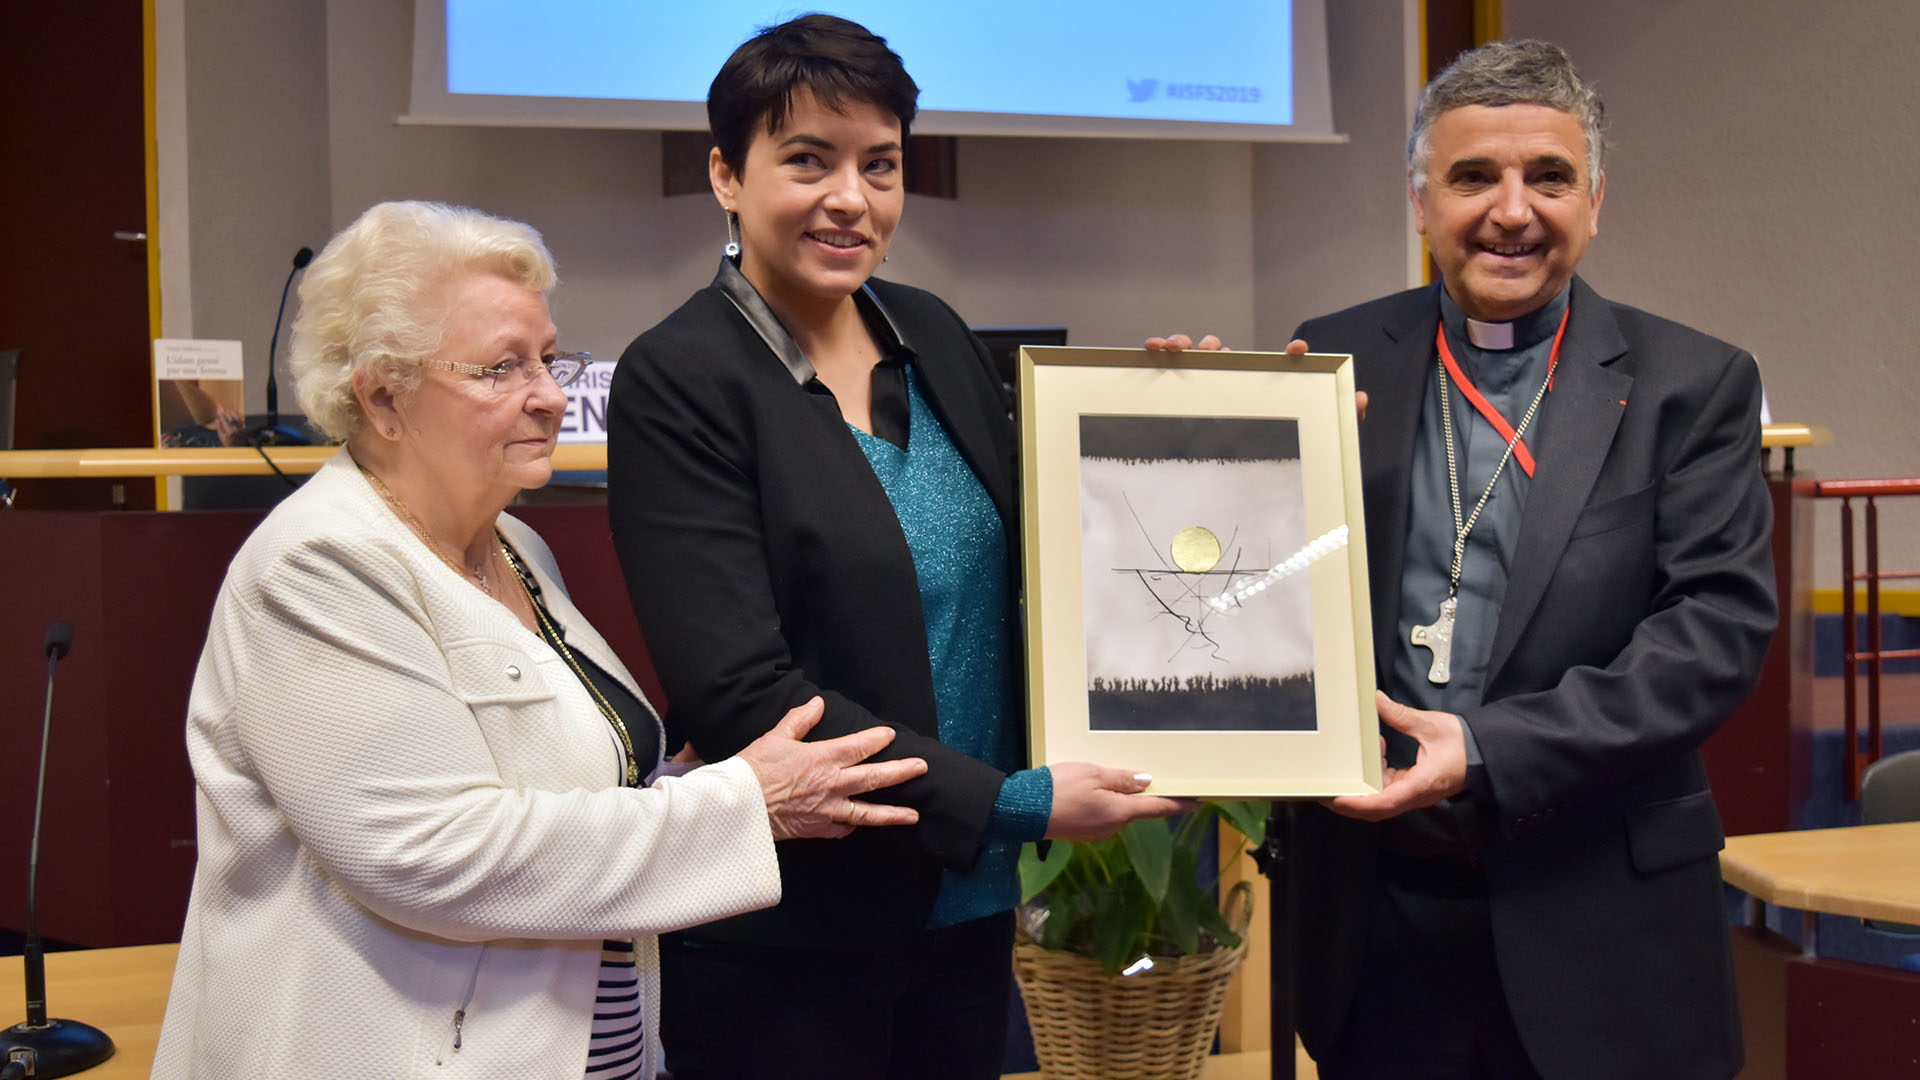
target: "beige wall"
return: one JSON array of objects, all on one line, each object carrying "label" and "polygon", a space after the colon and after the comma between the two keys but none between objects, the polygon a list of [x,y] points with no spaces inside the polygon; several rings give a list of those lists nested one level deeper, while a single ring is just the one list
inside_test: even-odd
[{"label": "beige wall", "polygon": [[[1601,232],[1582,269],[1601,291],[1732,340],[1759,354],[1776,417],[1832,427],[1836,444],[1800,455],[1803,467],[1827,476],[1920,472],[1912,429],[1920,369],[1904,355],[1919,334],[1908,293],[1920,272],[1920,202],[1910,195],[1920,144],[1901,71],[1920,34],[1920,7],[1900,0],[1619,0],[1606,4],[1507,0],[1507,31],[1559,40],[1608,96],[1614,148]],[[258,373],[278,287],[294,247],[318,244],[373,200],[411,196],[469,203],[532,222],[545,232],[563,267],[555,314],[569,343],[609,356],[710,278],[721,236],[719,215],[706,196],[660,197],[658,136],[637,132],[409,127],[393,123],[408,107],[411,6],[398,0],[156,0],[160,52],[163,304],[167,334],[241,338]],[[1336,146],[969,138],[959,143],[959,200],[911,198],[886,276],[936,290],[975,324],[1065,323],[1080,344],[1125,344],[1172,329],[1213,329],[1235,343],[1277,348],[1301,319],[1405,286],[1417,269],[1405,205],[1403,152],[1413,0],[1334,0],[1327,8],[1336,127],[1352,139]],[[1823,583],[1837,581],[1830,512],[1819,535]],[[1920,567],[1920,548],[1896,544],[1895,556]]]},{"label": "beige wall", "polygon": [[[1920,281],[1920,200],[1914,194],[1920,161],[1920,125],[1914,118],[1910,56],[1920,41],[1920,7],[1905,0],[1621,0],[1606,4],[1506,0],[1507,34],[1543,37],[1564,45],[1608,102],[1613,149],[1599,231],[1582,272],[1608,296],[1680,320],[1750,349],[1759,358],[1774,417],[1831,427],[1835,444],[1797,455],[1801,467],[1824,477],[1920,475],[1920,364],[1911,359],[1920,336],[1914,285]],[[1882,519],[1889,561],[1920,570],[1920,507],[1894,507]],[[1838,586],[1838,508],[1822,505],[1816,537],[1818,583]]]},{"label": "beige wall", "polygon": [[[312,0],[267,4],[236,0],[156,0],[156,23],[178,27],[178,39],[157,34],[162,208],[161,228],[163,331],[169,335],[243,340],[249,371],[249,405],[264,408],[264,361],[279,294],[297,248],[325,241],[328,215],[327,83],[324,6]],[[185,224],[185,257],[168,249]],[[281,409],[296,412],[290,393],[282,392]]]},{"label": "beige wall", "polygon": [[[275,292],[294,248],[323,240],[374,200],[408,197],[458,201],[529,221],[542,230],[562,265],[554,313],[568,342],[609,357],[710,278],[724,236],[710,196],[659,196],[659,138],[651,133],[403,126],[393,122],[408,108],[411,6],[394,0],[156,0],[160,19],[186,25],[179,56],[162,59],[161,96],[183,95],[188,107],[162,139],[163,186],[167,219],[190,224],[189,241],[163,269],[163,291],[185,301],[167,310],[167,334],[244,338],[251,372],[261,370]],[[975,325],[1065,324],[1078,344],[1128,344],[1175,329],[1212,331],[1239,345],[1283,345],[1285,330],[1317,308],[1400,285],[1406,243],[1391,159],[1350,146],[966,137],[958,148],[959,200],[911,198],[885,276],[937,291]],[[1329,10],[1339,122],[1395,139],[1404,86],[1401,0],[1381,0]],[[1386,179],[1365,183],[1377,163]]]},{"label": "beige wall", "polygon": [[1254,148],[1256,296],[1256,340],[1264,347],[1281,348],[1301,321],[1419,283],[1421,246],[1409,223],[1405,183],[1405,141],[1413,96],[1418,87],[1417,53],[1412,52],[1414,6],[1374,0],[1333,2],[1327,4],[1334,122],[1351,140],[1341,146],[1265,145]]}]

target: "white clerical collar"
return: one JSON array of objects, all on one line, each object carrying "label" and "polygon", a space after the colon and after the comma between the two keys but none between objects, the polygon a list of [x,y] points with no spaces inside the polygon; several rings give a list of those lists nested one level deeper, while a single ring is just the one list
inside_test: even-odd
[{"label": "white clerical collar", "polygon": [[1541,307],[1504,323],[1471,319],[1444,288],[1440,290],[1442,319],[1457,348],[1470,347],[1479,352],[1509,352],[1533,347],[1553,335],[1569,303],[1571,290],[1569,285]]},{"label": "white clerical collar", "polygon": [[1484,350],[1507,350],[1514,347],[1514,324],[1510,322],[1484,322],[1468,317],[1466,321],[1467,336],[1473,345]]}]

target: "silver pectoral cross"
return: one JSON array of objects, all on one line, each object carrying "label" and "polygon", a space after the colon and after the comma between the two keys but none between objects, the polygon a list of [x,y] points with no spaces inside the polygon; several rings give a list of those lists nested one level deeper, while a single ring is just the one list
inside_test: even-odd
[{"label": "silver pectoral cross", "polygon": [[1410,636],[1411,644],[1432,649],[1433,658],[1427,677],[1432,684],[1444,685],[1450,681],[1450,663],[1457,603],[1457,597],[1449,596],[1440,605],[1437,618],[1430,624],[1412,626]]}]

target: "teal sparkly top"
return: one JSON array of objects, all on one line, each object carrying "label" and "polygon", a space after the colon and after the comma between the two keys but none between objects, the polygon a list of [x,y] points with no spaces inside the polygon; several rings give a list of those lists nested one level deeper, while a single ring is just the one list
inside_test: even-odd
[{"label": "teal sparkly top", "polygon": [[926,401],[911,363],[906,368],[909,414],[907,449],[849,426],[892,504],[913,558],[924,617],[941,742],[1008,773],[988,823],[988,838],[973,868],[964,874],[946,870],[929,919],[930,928],[949,926],[1011,909],[1018,902],[1017,862],[1020,843],[1043,837],[1051,810],[1052,778],[1046,769],[1018,769],[1024,758],[1021,717],[1008,713],[1016,638],[1009,614],[1009,578],[1003,525],[992,502]]}]

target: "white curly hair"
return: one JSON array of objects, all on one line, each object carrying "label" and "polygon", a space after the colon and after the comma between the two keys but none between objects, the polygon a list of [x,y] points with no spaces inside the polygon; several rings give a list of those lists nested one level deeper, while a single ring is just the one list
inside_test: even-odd
[{"label": "white curly hair", "polygon": [[470,273],[494,273],[544,294],[558,284],[555,264],[538,232],[529,226],[464,207],[422,201],[392,201],[374,205],[332,239],[308,267],[299,289],[300,309],[292,328],[289,362],[301,406],[310,421],[335,440],[345,441],[367,422],[352,385],[355,372],[366,371],[402,396],[419,385],[420,362],[437,354],[446,336],[451,283]]}]

